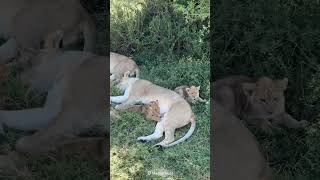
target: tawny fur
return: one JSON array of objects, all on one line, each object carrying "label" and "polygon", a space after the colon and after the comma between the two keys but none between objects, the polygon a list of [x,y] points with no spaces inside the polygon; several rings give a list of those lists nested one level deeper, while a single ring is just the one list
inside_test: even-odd
[{"label": "tawny fur", "polygon": [[271,172],[269,166],[260,150],[257,140],[249,130],[244,126],[242,122],[227,110],[222,107],[219,103],[213,102],[212,107],[211,105],[212,119],[213,123],[211,123],[212,134],[211,138],[213,139],[211,147],[212,163],[212,178],[222,180],[240,179],[247,180],[271,180]]},{"label": "tawny fur", "polygon": [[110,80],[114,81],[119,82],[126,72],[130,72],[129,73],[130,76],[134,76],[137,78],[139,78],[139,69],[135,62],[130,58],[116,53],[110,52]]},{"label": "tawny fur", "polygon": [[132,111],[141,113],[148,119],[155,120],[153,121],[159,122],[161,117],[160,114],[160,109],[158,101],[151,101],[151,102],[147,104],[137,105],[131,105],[126,107],[126,109],[122,109],[122,111]]},{"label": "tawny fur", "polygon": [[[155,132],[148,136],[139,137],[138,140],[147,141],[155,140],[161,138],[165,133],[165,139],[156,145],[158,146],[167,147],[175,145],[185,140],[191,136],[195,128],[195,122],[194,115],[188,102],[175,92],[165,88],[156,85],[150,82],[145,80],[141,80],[137,78],[131,78],[124,76],[119,84],[120,88],[125,91],[123,96],[111,96],[110,98],[111,102],[120,103],[122,104],[116,106],[116,109],[125,109],[129,106],[138,103],[148,104],[152,101],[158,100],[160,108],[161,120],[157,123]],[[174,142],[174,133],[176,129],[184,126],[189,123],[191,123],[191,127],[185,136],[178,140]]]},{"label": "tawny fur", "polygon": [[192,103],[194,103],[198,101],[201,102],[207,102],[201,98],[200,95],[200,86],[190,86],[182,85],[184,86],[180,86],[176,87],[174,91],[176,92],[189,102]]}]

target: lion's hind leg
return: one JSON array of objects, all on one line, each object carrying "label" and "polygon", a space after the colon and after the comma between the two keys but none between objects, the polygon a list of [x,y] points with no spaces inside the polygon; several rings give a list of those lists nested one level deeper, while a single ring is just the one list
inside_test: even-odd
[{"label": "lion's hind leg", "polygon": [[162,147],[167,145],[173,142],[174,140],[174,138],[175,128],[171,127],[164,129],[165,137],[165,139],[159,143],[158,143],[153,146],[158,146]]},{"label": "lion's hind leg", "polygon": [[164,120],[162,119],[161,121],[157,123],[154,133],[150,135],[146,136],[141,136],[136,139],[139,141],[150,141],[158,139],[162,137],[164,132]]}]

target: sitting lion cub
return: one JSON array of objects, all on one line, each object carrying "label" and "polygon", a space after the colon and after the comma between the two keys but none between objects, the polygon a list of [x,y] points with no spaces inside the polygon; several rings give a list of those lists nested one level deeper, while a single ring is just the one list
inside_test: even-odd
[{"label": "sitting lion cub", "polygon": [[[119,109],[126,109],[128,106],[139,103],[147,104],[153,101],[158,100],[160,109],[161,119],[157,124],[154,133],[148,136],[143,136],[138,138],[138,140],[147,141],[155,140],[161,138],[165,133],[165,139],[155,146],[167,147],[175,145],[184,141],[191,136],[194,130],[196,125],[193,112],[188,102],[175,92],[165,88],[156,85],[148,81],[135,78],[131,78],[124,76],[119,84],[120,89],[125,91],[123,96],[111,96],[110,98],[111,102],[122,103],[114,108]],[[180,139],[174,142],[174,133],[176,129],[184,126],[188,124],[191,123],[191,126],[187,133]]]},{"label": "sitting lion cub", "polygon": [[205,102],[207,102],[204,100],[199,96],[200,86],[189,86],[191,87],[184,85],[182,86],[180,86],[176,87],[174,91],[176,92],[189,102],[191,103],[195,103],[196,101]]},{"label": "sitting lion cub", "polygon": [[135,75],[136,78],[140,77],[139,76],[139,69],[135,62],[130,58],[116,53],[110,52],[110,71],[111,77],[110,75],[110,80],[114,81],[119,82],[126,72],[129,72],[130,77],[131,76]]},{"label": "sitting lion cub", "polygon": [[287,89],[288,79],[286,78],[279,80],[273,80],[267,77],[256,78],[251,78],[244,76],[233,76],[218,80],[213,83],[213,98],[225,108],[238,117],[245,120],[248,123],[260,127],[265,130],[270,130],[271,124],[277,125],[281,124],[290,128],[302,128],[307,126],[308,122],[304,120],[298,121],[285,112],[285,102],[284,91]]}]

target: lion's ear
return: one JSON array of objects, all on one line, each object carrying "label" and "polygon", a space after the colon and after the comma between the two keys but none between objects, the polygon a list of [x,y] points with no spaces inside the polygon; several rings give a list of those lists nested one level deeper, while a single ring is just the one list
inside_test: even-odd
[{"label": "lion's ear", "polygon": [[190,88],[186,88],[186,90],[189,94],[190,91]]},{"label": "lion's ear", "polygon": [[288,82],[288,78],[285,78],[281,80],[277,80],[276,83],[278,87],[284,90],[288,89],[287,88]]},{"label": "lion's ear", "polygon": [[243,83],[242,86],[242,88],[244,92],[247,96],[252,96],[253,93],[256,87],[256,84],[254,83]]}]

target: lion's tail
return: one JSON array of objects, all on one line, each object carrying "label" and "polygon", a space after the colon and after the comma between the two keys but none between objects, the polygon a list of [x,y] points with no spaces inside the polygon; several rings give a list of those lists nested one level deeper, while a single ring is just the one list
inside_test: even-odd
[{"label": "lion's tail", "polygon": [[191,124],[190,128],[186,134],[181,138],[179,140],[175,141],[174,142],[167,145],[166,145],[161,146],[166,148],[167,147],[173,146],[182,142],[188,139],[193,133],[196,127],[196,123],[194,119],[194,116],[192,116],[191,120]]}]

